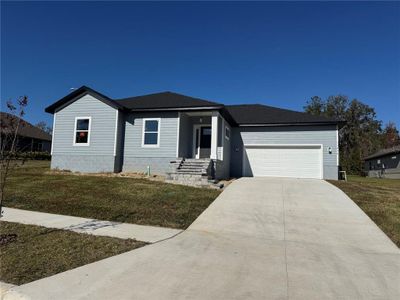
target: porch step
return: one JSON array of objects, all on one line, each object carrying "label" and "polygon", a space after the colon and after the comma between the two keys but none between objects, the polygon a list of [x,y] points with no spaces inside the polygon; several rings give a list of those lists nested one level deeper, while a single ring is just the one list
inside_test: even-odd
[{"label": "porch step", "polygon": [[174,161],[173,170],[167,174],[167,180],[176,183],[194,186],[209,186],[211,183],[210,165],[211,161],[210,159],[183,159],[180,161]]},{"label": "porch step", "polygon": [[206,170],[199,170],[193,169],[195,170],[187,169],[178,169],[177,172],[179,174],[183,174],[200,175],[207,175],[207,174]]},{"label": "porch step", "polygon": [[208,166],[209,162],[210,161],[206,162],[188,162],[184,161],[181,165],[181,166],[185,165],[186,166]]},{"label": "porch step", "polygon": [[190,160],[186,159],[182,162],[185,164],[190,164],[199,165],[208,164],[210,161],[210,159],[205,160],[201,160],[191,159]]},{"label": "porch step", "polygon": [[199,160],[195,159],[184,159],[176,171],[179,173],[196,174],[202,175],[203,173],[207,174],[207,170],[211,161],[208,159],[203,159]]},{"label": "porch step", "polygon": [[205,170],[208,168],[205,166],[190,166],[184,165],[180,167],[176,170],[197,170],[202,171],[200,170]]},{"label": "porch step", "polygon": [[172,174],[170,172],[167,177],[167,181],[180,184],[192,186],[209,186],[213,182],[207,175],[189,174],[176,173]]}]

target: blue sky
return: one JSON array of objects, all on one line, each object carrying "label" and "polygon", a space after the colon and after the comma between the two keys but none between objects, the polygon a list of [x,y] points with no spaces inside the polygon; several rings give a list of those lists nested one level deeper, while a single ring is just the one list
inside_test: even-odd
[{"label": "blue sky", "polygon": [[128,2],[1,2],[1,92],[2,108],[5,100],[22,95],[30,96],[30,105],[26,119],[34,123],[44,120],[51,124],[51,115],[45,113],[43,108],[69,93],[69,88],[87,85],[113,98],[119,98],[168,90],[229,104],[242,103],[259,103],[302,111],[305,101],[316,94],[322,97],[341,93],[360,100],[376,108],[379,120],[400,122],[400,3],[391,2],[307,2],[254,2],[250,3],[232,2],[211,3],[207,2],[144,3]]}]

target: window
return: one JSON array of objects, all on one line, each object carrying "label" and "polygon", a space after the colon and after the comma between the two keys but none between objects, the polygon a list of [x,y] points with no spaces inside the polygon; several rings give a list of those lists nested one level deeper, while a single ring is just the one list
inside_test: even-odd
[{"label": "window", "polygon": [[212,134],[212,129],[208,127],[202,127],[202,135],[208,136]]},{"label": "window", "polygon": [[158,147],[159,145],[159,140],[160,136],[159,133],[160,123],[160,119],[143,119],[143,133],[142,146],[145,147]]},{"label": "window", "polygon": [[90,134],[91,118],[89,117],[76,117],[75,120],[74,144],[76,146],[88,146],[89,144],[90,138]]},{"label": "window", "polygon": [[230,138],[230,128],[226,127],[225,128],[225,137],[228,141]]}]

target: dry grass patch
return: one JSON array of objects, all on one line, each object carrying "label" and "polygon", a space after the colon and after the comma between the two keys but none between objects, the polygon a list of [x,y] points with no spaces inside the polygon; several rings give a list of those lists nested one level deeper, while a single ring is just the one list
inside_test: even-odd
[{"label": "dry grass patch", "polygon": [[219,194],[219,190],[197,188],[172,184],[141,178],[123,178],[116,176],[107,177],[101,176],[73,176],[66,174],[48,174],[49,168],[49,162],[37,161],[32,161],[17,170],[10,179],[6,192],[5,206],[9,207],[90,218],[113,221],[185,229],[200,215]]},{"label": "dry grass patch", "polygon": [[400,180],[394,179],[384,179],[354,176],[349,176],[348,182],[340,181],[328,181],[342,190],[368,215],[392,240],[396,245],[400,247]]},{"label": "dry grass patch", "polygon": [[0,244],[0,281],[9,283],[19,285],[43,278],[112,256],[146,245],[144,243],[129,239],[124,240],[116,238],[96,236],[86,234],[31,225],[26,225],[15,223],[0,221],[0,234],[2,237],[12,237],[5,242]]}]

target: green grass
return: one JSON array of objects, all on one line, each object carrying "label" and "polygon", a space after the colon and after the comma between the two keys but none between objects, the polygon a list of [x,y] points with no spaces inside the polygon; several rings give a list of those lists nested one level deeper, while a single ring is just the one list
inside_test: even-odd
[{"label": "green grass", "polygon": [[30,161],[13,173],[6,189],[6,199],[3,206],[23,209],[113,221],[185,229],[200,215],[219,194],[219,191],[211,189],[203,189],[165,183],[146,179],[111,177],[85,176],[58,174],[45,174],[49,169],[49,162],[43,161]]},{"label": "green grass", "polygon": [[392,240],[396,245],[400,247],[400,180],[396,179],[384,179],[355,176],[348,176],[348,182],[340,181],[329,181],[342,190],[368,215]]},{"label": "green grass", "polygon": [[38,226],[22,224],[0,221],[0,235],[13,234],[17,235],[16,240],[0,246],[0,281],[18,285],[26,283],[56,274],[62,272],[115,255],[146,245],[145,243],[136,241],[131,239],[124,240],[115,238],[96,236],[68,231],[46,228]]}]

